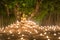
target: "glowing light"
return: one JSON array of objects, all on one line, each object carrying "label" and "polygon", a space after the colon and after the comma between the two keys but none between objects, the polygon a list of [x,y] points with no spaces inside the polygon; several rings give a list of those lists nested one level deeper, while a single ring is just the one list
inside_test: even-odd
[{"label": "glowing light", "polygon": [[32,33],[31,31],[30,33]]},{"label": "glowing light", "polygon": [[5,29],[4,32],[6,32]]},{"label": "glowing light", "polygon": [[17,25],[16,28],[19,28]]},{"label": "glowing light", "polygon": [[33,30],[37,33],[39,32],[35,29]]},{"label": "glowing light", "polygon": [[23,40],[23,37],[21,37],[21,40]]},{"label": "glowing light", "polygon": [[17,24],[18,26],[20,22],[17,20]]},{"label": "glowing light", "polygon": [[40,36],[44,36],[41,32]]},{"label": "glowing light", "polygon": [[29,30],[24,30],[27,32]]},{"label": "glowing light", "polygon": [[24,36],[24,34],[21,35]]},{"label": "glowing light", "polygon": [[48,33],[44,32],[45,35]]},{"label": "glowing light", "polygon": [[49,38],[49,36],[46,36],[46,38]]},{"label": "glowing light", "polygon": [[48,31],[48,29],[45,29],[45,31]]},{"label": "glowing light", "polygon": [[7,38],[10,39],[10,37]]},{"label": "glowing light", "polygon": [[57,29],[54,28],[53,30],[55,31]]},{"label": "glowing light", "polygon": [[12,30],[10,30],[9,33],[12,34]]},{"label": "glowing light", "polygon": [[54,33],[54,37],[55,36],[58,34]]},{"label": "glowing light", "polygon": [[19,23],[18,19],[17,22],[18,23]]},{"label": "glowing light", "polygon": [[60,39],[60,37],[57,38]]},{"label": "glowing light", "polygon": [[49,38],[48,40],[50,40]]},{"label": "glowing light", "polygon": [[32,39],[35,40],[37,39]]},{"label": "glowing light", "polygon": [[34,25],[33,27],[35,27]]},{"label": "glowing light", "polygon": [[11,28],[13,28],[13,25],[11,25]]},{"label": "glowing light", "polygon": [[13,34],[12,36],[14,36]]},{"label": "glowing light", "polygon": [[19,35],[21,32],[18,32]]},{"label": "glowing light", "polygon": [[2,30],[4,30],[4,27],[2,27]]},{"label": "glowing light", "polygon": [[8,27],[5,28],[8,29]]},{"label": "glowing light", "polygon": [[[53,33],[54,33],[52,36],[57,36],[57,34],[56,33],[54,33],[55,31],[60,31],[60,27],[59,26],[54,26],[53,24],[52,26],[39,26],[39,25],[36,25],[36,23],[32,21],[29,20],[26,20],[26,18],[22,18],[21,22],[17,21],[16,23],[7,26],[5,28],[3,27],[3,28],[0,28],[0,34],[2,32],[2,33],[13,34],[13,35],[11,35],[13,37],[17,36],[21,38],[20,40],[27,40],[23,38],[27,35],[27,38],[29,36],[31,37],[30,35],[32,35],[34,39],[33,40],[38,40],[36,39],[36,36],[40,36],[44,38],[45,37],[47,40],[51,40],[51,39],[49,39],[51,37],[49,36],[51,32],[50,31],[54,31]],[[24,34],[26,32],[27,33],[26,35]],[[60,39],[60,37],[57,38],[57,39]],[[7,38],[10,39],[10,37]],[[16,33],[16,35],[14,33]],[[27,34],[29,34],[28,36]],[[47,37],[46,35],[48,35]],[[57,33],[60,34],[60,33]],[[49,34],[49,35],[48,35]],[[21,36],[20,35],[21,35]],[[51,38],[52,38],[52,37]],[[27,39],[28,39],[28,38]]]}]

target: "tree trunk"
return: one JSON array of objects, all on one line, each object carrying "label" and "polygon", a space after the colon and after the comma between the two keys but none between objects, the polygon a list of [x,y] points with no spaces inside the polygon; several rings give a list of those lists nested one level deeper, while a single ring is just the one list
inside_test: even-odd
[{"label": "tree trunk", "polygon": [[7,15],[9,16],[10,12],[9,13],[9,9],[7,5],[8,4],[5,4],[6,10]]},{"label": "tree trunk", "polygon": [[40,12],[39,11],[41,0],[35,0],[37,1],[36,4],[35,8],[28,19],[32,19],[32,16],[33,18],[36,14],[36,13]]},{"label": "tree trunk", "polygon": [[22,12],[19,10],[19,6],[17,2],[14,8],[14,12],[16,19],[16,20],[21,21]]}]

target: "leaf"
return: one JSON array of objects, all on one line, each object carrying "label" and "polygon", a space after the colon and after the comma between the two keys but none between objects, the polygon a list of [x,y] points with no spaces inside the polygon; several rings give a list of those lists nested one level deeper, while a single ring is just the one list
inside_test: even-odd
[{"label": "leaf", "polygon": [[22,5],[24,8],[26,4],[24,3]]}]

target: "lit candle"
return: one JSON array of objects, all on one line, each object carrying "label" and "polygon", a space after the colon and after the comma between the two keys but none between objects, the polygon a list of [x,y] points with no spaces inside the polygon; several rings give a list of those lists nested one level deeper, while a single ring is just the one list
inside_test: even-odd
[{"label": "lit candle", "polygon": [[48,40],[50,40],[49,38]]},{"label": "lit candle", "polygon": [[44,32],[45,35],[48,33]]},{"label": "lit candle", "polygon": [[12,34],[12,30],[9,30],[9,33]]},{"label": "lit candle", "polygon": [[55,36],[58,34],[54,33],[54,37]]},{"label": "lit candle", "polygon": [[44,36],[41,32],[40,35],[40,36]]},{"label": "lit candle", "polygon": [[60,37],[57,38],[60,39]]},{"label": "lit candle", "polygon": [[46,36],[46,38],[49,38],[49,36]]},{"label": "lit candle", "polygon": [[35,40],[37,39],[32,39]]}]

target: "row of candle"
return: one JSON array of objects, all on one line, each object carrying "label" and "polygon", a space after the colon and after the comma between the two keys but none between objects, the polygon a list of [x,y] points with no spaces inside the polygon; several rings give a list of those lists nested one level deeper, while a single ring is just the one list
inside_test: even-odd
[{"label": "row of candle", "polygon": [[[36,32],[38,31],[35,29],[46,31],[60,31],[60,26],[57,25],[53,26],[55,25],[51,26],[43,26],[35,25],[37,24],[32,21],[20,21],[22,22],[17,21],[17,22],[7,26],[8,27],[3,28],[5,27],[0,28],[0,33],[3,32],[10,30],[10,31],[14,29],[15,31],[15,29],[22,30],[23,28],[26,32],[28,28],[28,31],[30,29],[34,29],[30,31],[34,31],[33,30]],[[17,31],[18,30],[16,30],[16,31]]]}]

